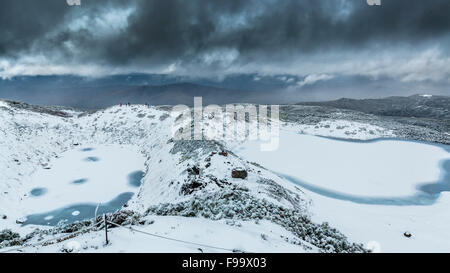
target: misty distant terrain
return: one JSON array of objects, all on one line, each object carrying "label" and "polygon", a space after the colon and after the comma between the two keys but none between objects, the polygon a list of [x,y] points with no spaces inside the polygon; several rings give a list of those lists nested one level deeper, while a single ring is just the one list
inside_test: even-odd
[{"label": "misty distant terrain", "polygon": [[[406,84],[394,92],[385,86],[374,84],[367,78],[361,77],[357,78],[335,79],[313,82],[302,85],[305,79],[301,77],[291,75],[265,76],[254,74],[242,74],[230,75],[223,78],[200,78],[159,74],[126,74],[93,78],[77,76],[23,76],[6,79],[0,79],[0,98],[15,101],[20,101],[35,105],[72,107],[80,109],[98,109],[124,103],[159,105],[175,105],[179,104],[192,105],[194,96],[203,96],[203,104],[249,103],[264,104],[289,104],[310,101],[325,101],[342,98],[367,98],[368,93],[378,97],[397,95],[406,96],[423,92],[415,88],[411,87]],[[347,106],[353,102],[344,103],[340,101],[338,106]],[[368,90],[372,92],[366,92],[356,90]]]},{"label": "misty distant terrain", "polygon": [[298,103],[299,105],[320,106],[324,106],[358,111],[371,114],[386,116],[411,117],[424,118],[446,119],[450,119],[450,97],[446,96],[416,95],[406,97],[391,97],[380,99],[364,99],[358,100],[345,98],[333,101],[321,102],[308,102]]},{"label": "misty distant terrain", "polygon": [[99,78],[89,78],[73,76],[53,76],[21,77],[4,80],[0,80],[0,98],[40,105],[48,105],[72,107],[82,109],[98,109],[122,103],[162,105],[175,105],[179,104],[192,105],[196,96],[202,96],[204,104],[220,104],[240,102],[259,103],[270,103],[274,101],[276,91],[288,87],[282,80],[275,80],[253,82],[252,76],[243,76],[218,82],[202,80],[194,80],[181,77],[175,77],[159,75],[132,74],[134,75],[122,75]]},{"label": "misty distant terrain", "polygon": [[[220,104],[240,102],[259,103],[272,103],[275,98],[282,98],[274,93],[289,86],[282,80],[272,79],[254,81],[252,75],[237,76],[218,81],[195,79],[162,75],[133,74],[131,75],[120,75],[96,78],[90,78],[74,76],[48,76],[22,77],[0,80],[0,98],[40,105],[53,105],[71,107],[82,109],[95,109],[102,108],[123,103],[161,105],[175,105],[179,104],[192,105],[194,96],[202,96],[204,104]],[[283,102],[278,99],[278,103]]]}]

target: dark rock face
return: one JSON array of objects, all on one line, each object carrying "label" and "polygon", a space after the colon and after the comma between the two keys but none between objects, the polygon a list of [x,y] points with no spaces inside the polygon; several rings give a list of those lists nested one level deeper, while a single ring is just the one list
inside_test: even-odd
[{"label": "dark rock face", "polygon": [[196,166],[193,167],[188,169],[187,172],[192,175],[199,175],[200,173],[200,169]]},{"label": "dark rock face", "polygon": [[411,238],[412,236],[413,235],[409,232],[405,232],[404,235],[406,238]]},{"label": "dark rock face", "polygon": [[240,169],[235,169],[233,170],[232,171],[232,178],[241,179],[246,179],[248,176],[248,172],[246,170]]},{"label": "dark rock face", "polygon": [[191,181],[191,182],[184,184],[181,188],[181,194],[185,195],[189,195],[193,193],[197,190],[202,188],[203,186],[204,188],[204,184],[200,182],[196,181]]}]

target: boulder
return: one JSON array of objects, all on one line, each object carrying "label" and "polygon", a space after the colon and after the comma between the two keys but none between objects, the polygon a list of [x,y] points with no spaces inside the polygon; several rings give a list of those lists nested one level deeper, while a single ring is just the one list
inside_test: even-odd
[{"label": "boulder", "polygon": [[205,185],[201,182],[197,181],[193,180],[195,181],[191,181],[182,185],[181,190],[181,194],[185,195],[189,195],[200,189],[202,189]]},{"label": "boulder", "polygon": [[190,168],[187,170],[189,174],[194,175],[198,175],[200,174],[200,170],[197,166],[193,166],[195,167]]},{"label": "boulder", "polygon": [[241,179],[246,179],[248,176],[248,172],[246,170],[242,169],[233,169],[232,172],[232,178]]}]

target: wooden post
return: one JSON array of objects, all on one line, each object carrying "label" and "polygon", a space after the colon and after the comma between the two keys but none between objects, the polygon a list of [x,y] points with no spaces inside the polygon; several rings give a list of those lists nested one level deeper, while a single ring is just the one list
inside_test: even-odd
[{"label": "wooden post", "polygon": [[108,236],[108,230],[107,221],[106,214],[104,214],[104,219],[105,229],[105,233],[106,245],[110,244],[109,243]]}]

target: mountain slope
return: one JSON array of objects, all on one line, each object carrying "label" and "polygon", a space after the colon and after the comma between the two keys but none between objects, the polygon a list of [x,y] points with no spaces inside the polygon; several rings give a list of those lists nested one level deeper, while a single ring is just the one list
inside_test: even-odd
[{"label": "mountain slope", "polygon": [[[317,106],[287,105],[280,107],[281,126],[279,149],[270,153],[262,152],[259,145],[243,138],[212,141],[175,141],[172,134],[188,127],[178,113],[172,113],[169,106],[147,107],[142,105],[116,106],[93,112],[84,112],[58,107],[41,107],[20,103],[0,101],[0,199],[0,225],[13,231],[0,232],[0,251],[15,249],[10,246],[25,245],[24,252],[51,252],[68,251],[78,242],[81,252],[178,252],[182,251],[195,252],[356,252],[365,251],[362,246],[350,242],[361,242],[374,251],[401,252],[409,251],[418,252],[448,251],[448,222],[445,217],[449,203],[450,133],[433,118],[419,125],[414,118],[395,118],[362,113],[357,111]],[[112,244],[105,246],[103,242],[104,231],[91,220],[82,220],[84,213],[90,218],[108,212],[108,220],[146,233],[137,233],[110,225]],[[205,116],[205,133],[223,125],[211,116]],[[148,233],[192,243],[169,243],[168,239],[144,235]],[[59,236],[64,236],[61,242],[41,243]],[[223,241],[216,238],[234,238]]]},{"label": "mountain slope", "polygon": [[[143,223],[145,229],[154,215],[175,216],[180,225],[187,224],[184,217],[193,217],[218,221],[227,225],[248,226],[252,222],[279,226],[278,238],[282,235],[286,240],[269,240],[263,244],[269,251],[278,248],[287,251],[294,251],[357,252],[365,250],[359,245],[349,243],[344,235],[327,225],[312,222],[308,212],[309,200],[300,189],[271,172],[244,160],[228,150],[227,144],[211,141],[173,141],[172,136],[172,127],[176,120],[165,107],[147,107],[140,105],[125,107],[116,106],[92,113],[75,112],[71,110],[34,107],[18,103],[1,102],[0,107],[0,171],[3,175],[0,182],[0,214],[5,215],[1,221],[1,226],[22,234],[22,244],[37,242],[38,238],[46,238],[81,227],[69,224],[70,229],[62,223],[56,227],[39,226],[40,230],[34,231],[35,225],[20,226],[32,208],[23,205],[31,198],[29,190],[36,186],[35,175],[42,170],[50,172],[56,171],[58,159],[68,152],[78,150],[82,147],[96,147],[100,145],[125,148],[131,144],[145,158],[144,175],[139,190],[112,219],[123,212],[127,221]],[[231,178],[233,169],[244,169],[249,173],[246,179]],[[226,227],[224,236],[231,236],[232,232],[247,232]],[[50,248],[29,248],[28,251],[55,251]],[[243,245],[240,251],[254,251],[251,246]],[[206,221],[192,221],[189,225],[204,225]],[[97,240],[86,242],[90,246],[98,247]],[[285,243],[295,244],[300,248],[289,248]],[[253,239],[265,241],[267,236],[261,236]],[[207,240],[200,232],[196,238]],[[187,250],[184,248],[174,248],[169,251]],[[8,246],[8,242],[2,242],[2,246]],[[129,245],[129,251],[133,251],[133,245]],[[91,235],[95,237],[97,233],[93,231]]]},{"label": "mountain slope", "polygon": [[424,118],[446,119],[450,119],[450,97],[444,96],[418,95],[407,97],[391,97],[379,99],[347,99],[345,98],[334,101],[322,102],[306,102],[298,103],[298,105],[319,106],[324,106],[358,111],[371,114],[386,116],[413,117]]}]

